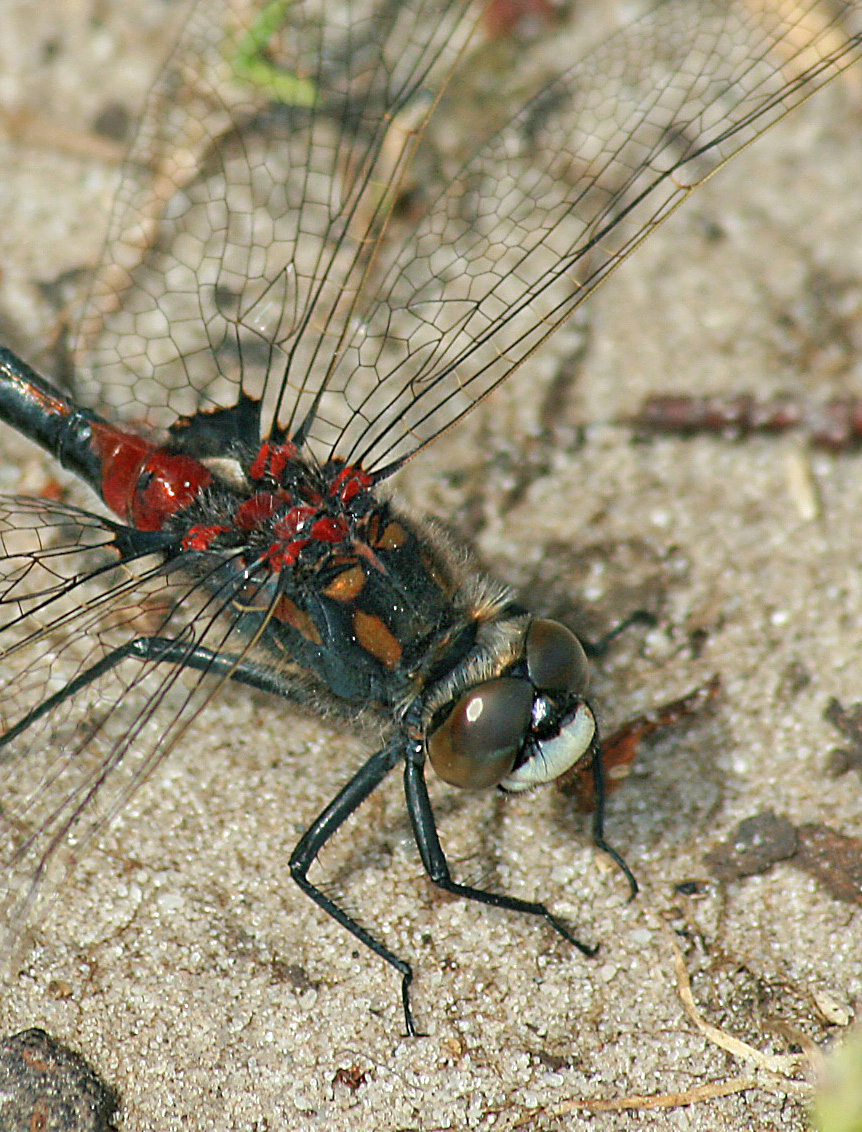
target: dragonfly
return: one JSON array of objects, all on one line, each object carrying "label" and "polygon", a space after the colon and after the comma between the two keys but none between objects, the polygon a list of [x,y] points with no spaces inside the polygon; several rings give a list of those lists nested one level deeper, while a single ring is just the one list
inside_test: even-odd
[{"label": "dragonfly", "polygon": [[[519,370],[619,264],[723,164],[859,58],[862,38],[851,26],[862,5],[780,0],[664,0],[570,68],[561,66],[552,30],[537,46],[534,67],[520,67],[524,48],[500,30],[498,5],[468,0],[349,0],[336,8],[312,1],[197,0],[147,104],[122,174],[104,255],[80,314],[70,385],[55,386],[6,347],[0,348],[0,417],[78,475],[101,501],[88,510],[57,499],[0,498],[0,668],[3,735],[0,739],[0,903],[8,948],[57,887],[59,877],[149,778],[227,681],[347,723],[363,720],[383,741],[311,824],[289,856],[290,876],[319,907],[399,974],[406,1032],[418,1033],[409,998],[414,969],[308,875],[324,846],[393,770],[400,766],[410,826],[429,880],[449,894],[541,919],[586,954],[593,953],[547,905],[456,881],[441,843],[426,781],[427,766],[454,788],[517,793],[592,777],[594,843],[617,861],[635,895],[637,881],[604,835],[604,766],[584,647],[565,625],[533,613],[433,524],[406,514],[385,482]],[[464,137],[452,129],[454,97],[472,82],[478,110]]]}]

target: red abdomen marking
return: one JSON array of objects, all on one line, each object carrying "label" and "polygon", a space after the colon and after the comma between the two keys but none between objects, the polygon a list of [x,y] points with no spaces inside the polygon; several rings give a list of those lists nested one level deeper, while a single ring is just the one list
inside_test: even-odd
[{"label": "red abdomen marking", "polygon": [[99,423],[93,426],[93,442],[100,458],[102,469],[101,493],[105,502],[116,514],[139,530],[159,531],[170,516],[190,506],[200,492],[212,482],[212,475],[200,462],[189,456],[170,453],[149,443],[141,437]]}]

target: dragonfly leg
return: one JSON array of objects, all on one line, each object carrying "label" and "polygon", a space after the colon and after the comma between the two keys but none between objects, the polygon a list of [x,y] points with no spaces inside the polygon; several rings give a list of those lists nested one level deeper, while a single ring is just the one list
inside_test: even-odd
[{"label": "dragonfly leg", "polygon": [[606,799],[604,759],[601,746],[596,735],[593,748],[592,768],[595,802],[593,822],[593,840],[596,847],[609,855],[622,871],[630,886],[630,900],[634,899],[639,890],[638,883],[629,866],[619,852],[609,845],[604,836],[605,803]]},{"label": "dragonfly leg", "polygon": [[377,787],[402,756],[403,746],[400,740],[389,744],[369,759],[322,812],[302,837],[290,857],[289,865],[292,877],[304,892],[321,908],[362,943],[398,971],[402,980],[402,1000],[407,1036],[417,1036],[409,998],[409,989],[413,974],[411,966],[392,952],[330,898],[308,880],[307,871],[324,846],[346,820]]},{"label": "dragonfly leg", "polygon": [[601,636],[595,639],[585,638],[582,634],[577,635],[587,657],[598,659],[603,657],[607,652],[610,646],[620,636],[636,625],[642,625],[653,628],[657,622],[656,616],[648,610],[636,609],[624,617]]},{"label": "dragonfly leg", "polygon": [[434,816],[424,777],[424,762],[408,758],[405,763],[404,781],[407,806],[414,834],[425,869],[431,880],[443,890],[493,907],[498,907],[542,918],[548,922],[558,933],[586,956],[592,957],[598,949],[587,945],[577,939],[564,921],[554,915],[543,903],[528,901],[458,883],[453,880],[438,835]]},{"label": "dragonfly leg", "polygon": [[220,654],[201,646],[163,637],[140,637],[132,640],[112,650],[28,713],[0,737],[0,749],[15,739],[46,714],[108,672],[125,659],[135,659],[145,662],[169,663],[234,680],[257,689],[289,698],[289,691],[270,674],[247,661],[228,654]]}]

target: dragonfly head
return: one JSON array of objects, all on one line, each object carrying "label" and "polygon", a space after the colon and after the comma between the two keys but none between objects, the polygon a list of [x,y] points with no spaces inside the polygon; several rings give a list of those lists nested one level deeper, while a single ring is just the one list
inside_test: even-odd
[{"label": "dragonfly head", "polygon": [[452,785],[475,790],[497,786],[508,792],[520,792],[556,779],[591,753],[596,732],[595,716],[585,698],[589,681],[588,663],[578,639],[559,622],[538,618],[525,620],[517,629],[517,643],[501,672],[475,680],[434,710],[426,734],[427,755],[438,776]]}]

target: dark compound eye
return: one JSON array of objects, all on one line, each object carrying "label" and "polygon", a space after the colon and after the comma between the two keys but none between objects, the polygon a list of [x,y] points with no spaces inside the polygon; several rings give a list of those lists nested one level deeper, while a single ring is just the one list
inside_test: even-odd
[{"label": "dark compound eye", "polygon": [[585,653],[577,638],[566,628],[558,622],[544,619],[534,619],[527,633],[525,651],[529,678],[535,687],[543,691],[564,691],[579,695],[585,695],[589,682],[589,668]]},{"label": "dark compound eye", "polygon": [[427,743],[429,758],[437,774],[446,782],[467,789],[485,789],[496,785],[510,774],[530,727],[534,691],[525,679],[504,677],[487,681],[473,688],[459,699],[443,723],[429,735]]}]

